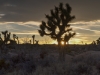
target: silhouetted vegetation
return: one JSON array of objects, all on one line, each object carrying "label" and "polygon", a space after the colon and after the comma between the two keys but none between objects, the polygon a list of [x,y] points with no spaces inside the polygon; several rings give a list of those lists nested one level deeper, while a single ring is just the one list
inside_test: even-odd
[{"label": "silhouetted vegetation", "polygon": [[64,46],[67,42],[68,44],[68,42],[72,36],[73,37],[75,34],[75,32],[73,32],[71,27],[70,26],[69,22],[71,22],[74,18],[75,20],[75,16],[71,16],[71,13],[72,9],[68,3],[64,6],[66,7],[64,9],[63,3],[60,3],[58,7],[55,6],[55,7],[54,11],[53,9],[50,11],[51,15],[45,15],[47,20],[47,22],[42,21],[41,25],[40,26],[40,30],[38,30],[38,31],[41,37],[42,36],[43,37],[45,35],[50,36],[52,39],[57,40],[59,48],[59,56],[62,61],[62,57],[63,59],[65,55],[63,50],[62,52],[61,50],[61,46],[60,48],[61,44],[61,41],[64,41]]},{"label": "silhouetted vegetation", "polygon": [[96,40],[98,46],[99,44],[100,46],[100,38],[99,38]]},{"label": "silhouetted vegetation", "polygon": [[60,2],[59,7],[56,7],[55,5],[55,9],[50,11],[51,13],[51,15],[45,15],[47,19],[47,22],[42,21],[41,25],[40,26],[40,30],[38,30],[41,37],[42,36],[43,37],[45,35],[50,36],[52,39],[57,40],[59,46],[60,44],[61,46],[61,42],[63,39],[65,43],[69,41],[71,37],[73,37],[75,34],[75,32],[72,33],[72,28],[70,28],[70,26],[69,22],[71,22],[75,17],[76,16],[71,16],[71,11],[72,9],[68,3],[65,5],[66,8],[63,7],[63,3],[61,3]]},{"label": "silhouetted vegetation", "polygon": [[13,38],[14,42],[16,38],[17,41],[19,45],[19,43],[18,36],[15,34],[13,34]]},{"label": "silhouetted vegetation", "polygon": [[15,35],[13,35],[14,40],[13,40],[10,38],[11,34],[11,33],[6,30],[7,31],[3,31],[1,32],[4,37],[4,38],[3,40],[0,34],[0,44],[1,46],[8,43],[9,41],[10,43],[8,44],[16,44],[15,37]]},{"label": "silhouetted vegetation", "polygon": [[33,45],[34,43],[35,35],[32,36],[33,40]]},{"label": "silhouetted vegetation", "polygon": [[[55,9],[50,11],[51,14],[49,15],[45,15],[47,20],[47,22],[43,21],[42,22],[38,31],[40,35],[41,36],[43,37],[45,35],[50,36],[52,39],[57,40],[58,44],[59,45],[51,44],[48,42],[52,40],[50,40],[47,38],[46,37],[45,42],[46,44],[41,43],[44,45],[38,45],[40,41],[41,40],[37,40],[36,35],[32,35],[31,38],[28,37],[22,38],[21,42],[20,39],[15,33],[11,39],[11,32],[6,31],[2,31],[0,35],[0,71],[0,75],[100,75],[100,38],[99,38],[91,43],[92,44],[88,44],[82,43],[85,41],[79,41],[83,44],[68,44],[69,40],[77,34],[71,28],[69,23],[74,19],[75,19],[75,16],[71,16],[71,13],[72,9],[69,4],[65,4],[65,8],[61,2],[57,8],[55,5]],[[64,45],[61,45],[62,40],[64,43]],[[3,49],[1,47],[3,46],[7,47]],[[12,49],[10,48],[14,46],[14,48]],[[20,41],[20,45],[19,43]],[[67,46],[66,44],[67,42]]]},{"label": "silhouetted vegetation", "polygon": [[100,45],[100,36],[97,40],[92,42],[91,44],[94,45]]}]

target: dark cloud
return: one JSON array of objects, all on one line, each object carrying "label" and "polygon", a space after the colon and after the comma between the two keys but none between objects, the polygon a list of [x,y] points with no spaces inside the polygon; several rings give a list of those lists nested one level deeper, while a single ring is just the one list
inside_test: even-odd
[{"label": "dark cloud", "polygon": [[100,14],[100,3],[99,5],[100,1],[98,0],[0,0],[0,14],[5,14],[0,20],[1,21],[12,21],[16,22],[21,21],[19,22],[24,21],[22,22],[29,21],[40,21],[45,19],[45,15],[43,14],[49,14],[50,9],[52,9],[55,7],[53,6],[58,6],[60,2],[63,2],[65,5],[65,3],[69,3],[72,8],[72,14],[76,16],[76,19],[73,21],[80,21],[80,20],[84,21],[95,20],[100,19],[99,12]]}]

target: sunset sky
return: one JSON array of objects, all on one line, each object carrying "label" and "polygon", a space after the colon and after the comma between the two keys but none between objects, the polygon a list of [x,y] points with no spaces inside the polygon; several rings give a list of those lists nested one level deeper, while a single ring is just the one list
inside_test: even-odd
[{"label": "sunset sky", "polygon": [[51,43],[55,43],[55,41],[50,41],[52,40],[47,37],[40,37],[38,33],[39,26],[42,20],[46,21],[45,16],[45,14],[50,14],[50,9],[54,9],[54,6],[58,6],[61,1],[64,4],[69,3],[69,4],[72,8],[72,15],[75,15],[76,18],[71,22],[71,26],[73,29],[77,34],[75,37],[70,40],[70,43],[78,44],[83,42],[84,43],[90,43],[94,40],[97,40],[100,35],[100,1],[98,0],[0,0],[0,32],[3,31],[7,30],[13,34],[15,34],[19,36],[21,38],[27,37],[31,38],[32,35],[36,35],[36,37],[35,39],[40,41],[40,43],[45,43],[47,41]]}]

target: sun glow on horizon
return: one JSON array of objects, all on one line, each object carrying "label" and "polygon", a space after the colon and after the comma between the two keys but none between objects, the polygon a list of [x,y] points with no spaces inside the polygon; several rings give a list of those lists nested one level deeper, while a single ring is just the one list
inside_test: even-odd
[{"label": "sun glow on horizon", "polygon": [[64,41],[61,41],[61,45],[64,45]]},{"label": "sun glow on horizon", "polygon": [[[80,39],[76,38],[69,40],[68,44],[69,43],[70,44],[90,44],[92,40],[91,41],[87,40]],[[51,45],[52,44],[54,44],[58,45],[58,42],[56,41],[52,41]],[[64,45],[64,41],[63,42],[62,40],[61,45]],[[66,44],[67,44],[67,43],[66,43]]]}]

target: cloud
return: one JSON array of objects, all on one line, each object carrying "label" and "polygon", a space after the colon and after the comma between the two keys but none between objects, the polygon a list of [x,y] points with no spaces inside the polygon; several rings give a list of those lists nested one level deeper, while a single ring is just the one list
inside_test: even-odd
[{"label": "cloud", "polygon": [[0,18],[1,18],[6,15],[4,14],[0,14]]},{"label": "cloud", "polygon": [[[79,21],[79,22],[70,23],[72,28],[72,27],[74,30],[84,31],[84,33],[92,32],[93,33],[93,32],[100,32],[100,20],[88,21],[88,22],[82,22],[82,21]],[[87,32],[87,31],[89,31]],[[86,31],[86,32],[85,32]]]},{"label": "cloud", "polygon": [[45,15],[43,14],[50,14],[50,9],[54,9],[54,6],[58,6],[60,2],[63,2],[65,5],[65,3],[69,3],[72,8],[72,15],[75,15],[76,17],[76,19],[72,21],[75,21],[73,22],[78,21],[87,21],[100,19],[99,12],[100,14],[100,3],[99,5],[100,1],[98,0],[74,0],[76,1],[72,0],[0,0],[0,14],[5,14],[0,20],[2,22],[20,22],[35,21],[40,21],[45,20]]},{"label": "cloud", "polygon": [[8,30],[10,32],[18,34],[35,34],[39,35],[38,32],[40,22],[36,22],[32,21],[34,22],[1,22],[0,25],[0,31]]},{"label": "cloud", "polygon": [[30,35],[32,34],[35,35],[39,35],[38,30],[32,30],[34,31],[29,30],[31,31],[23,31],[17,32],[19,31],[15,32],[11,32],[13,33],[23,35],[28,35],[26,34]]},{"label": "cloud", "polygon": [[82,21],[71,23],[71,26],[76,33],[78,32],[78,34],[76,34],[76,35],[72,40],[72,41],[76,39],[76,40],[79,39],[78,41],[81,41],[76,43],[80,43],[82,41],[86,41],[84,42],[88,41],[86,42],[90,43],[94,40],[98,40],[96,39],[100,37],[100,20],[94,20],[92,21],[86,21],[88,22]]},{"label": "cloud", "polygon": [[[69,41],[74,42],[75,42],[76,40],[77,44],[82,42],[81,41],[87,42],[90,43],[94,40],[96,40],[99,36],[100,38],[99,34],[100,36],[100,25],[99,27],[100,23],[100,20],[96,20],[92,21],[86,21],[88,22],[83,21],[79,21],[72,23],[70,23],[72,28],[73,28],[73,30],[77,33],[74,38],[73,38]],[[26,37],[28,34],[30,38],[32,35],[36,35],[36,39],[40,41],[43,41],[45,37],[46,38],[49,38],[50,40],[50,37],[46,37],[46,36],[42,38],[43,37],[40,37],[38,32],[39,26],[41,23],[42,22],[36,21],[29,21],[25,22],[0,22],[0,31],[2,31],[7,30],[13,34],[15,34],[19,36],[20,37]]]}]

